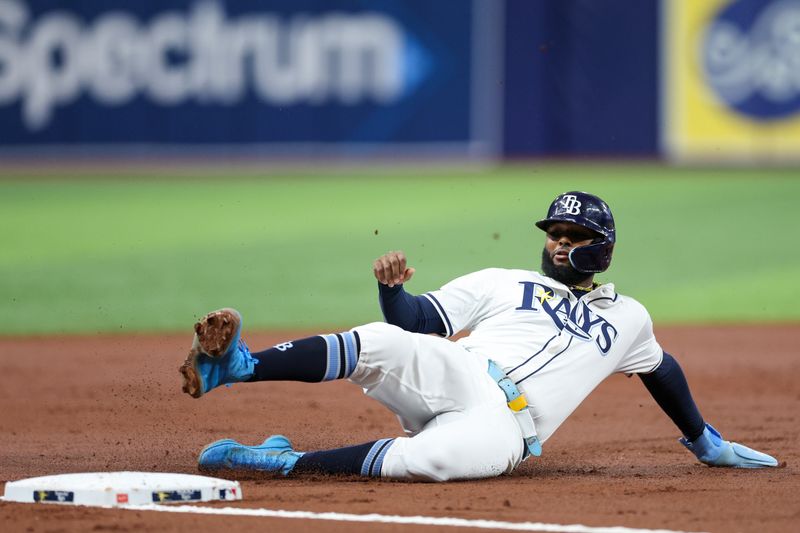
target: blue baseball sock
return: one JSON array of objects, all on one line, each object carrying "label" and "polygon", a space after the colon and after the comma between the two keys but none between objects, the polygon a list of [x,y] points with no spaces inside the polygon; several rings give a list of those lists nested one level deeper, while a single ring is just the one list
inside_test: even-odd
[{"label": "blue baseball sock", "polygon": [[316,336],[279,344],[267,350],[251,354],[259,362],[255,365],[253,377],[248,381],[271,381],[284,380],[308,382],[318,382],[346,378],[351,375],[357,363],[361,348],[359,336],[354,330],[342,333]]},{"label": "blue baseball sock", "polygon": [[384,458],[394,439],[383,439],[359,445],[323,451],[307,452],[300,457],[291,472],[293,473],[353,474],[371,477],[380,477]]}]

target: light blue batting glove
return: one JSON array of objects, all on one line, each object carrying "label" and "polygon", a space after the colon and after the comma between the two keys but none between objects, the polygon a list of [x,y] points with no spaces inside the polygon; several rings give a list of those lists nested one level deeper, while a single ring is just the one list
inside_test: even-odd
[{"label": "light blue batting glove", "polygon": [[714,467],[755,468],[774,467],[778,466],[778,461],[769,455],[757,451],[737,443],[724,440],[716,429],[707,423],[703,434],[695,440],[691,442],[684,438],[678,440],[703,463]]}]

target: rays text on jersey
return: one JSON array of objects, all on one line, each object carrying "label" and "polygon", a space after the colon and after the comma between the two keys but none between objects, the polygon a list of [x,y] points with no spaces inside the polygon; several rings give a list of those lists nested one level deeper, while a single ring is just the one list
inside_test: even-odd
[{"label": "rays text on jersey", "polygon": [[566,332],[583,341],[593,341],[603,355],[607,355],[618,335],[617,329],[604,318],[592,310],[582,300],[573,304],[568,298],[559,297],[552,288],[539,283],[528,281],[520,281],[519,284],[523,287],[522,304],[515,310],[537,312],[544,310],[550,317],[558,330]]}]

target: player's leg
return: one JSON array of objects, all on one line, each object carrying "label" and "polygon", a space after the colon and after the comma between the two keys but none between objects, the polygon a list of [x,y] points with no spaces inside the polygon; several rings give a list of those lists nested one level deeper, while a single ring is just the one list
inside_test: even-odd
[{"label": "player's leg", "polygon": [[311,452],[298,452],[293,449],[289,440],[280,435],[270,437],[260,446],[246,446],[228,439],[209,444],[200,454],[199,463],[202,470],[251,470],[292,475],[307,473],[346,474],[409,480],[440,481],[494,477],[512,471],[523,459],[524,445],[520,431],[504,401],[497,402],[459,412],[441,413],[415,436],[380,440],[349,447]]},{"label": "player's leg", "polygon": [[367,394],[381,402],[398,415],[410,438],[384,439],[349,447],[305,453],[295,451],[285,437],[274,435],[258,446],[247,446],[228,439],[212,443],[201,452],[199,462],[202,469],[243,469],[294,474],[308,472],[354,474],[404,479],[421,479],[435,481],[495,476],[511,470],[521,460],[523,447],[521,433],[506,404],[505,397],[486,371],[486,360],[469,353],[450,341],[429,336],[412,334],[387,324],[375,323],[355,328],[353,332],[359,339],[358,361],[350,380],[364,388]]},{"label": "player's leg", "polygon": [[429,422],[442,413],[453,412],[462,412],[502,396],[501,391],[488,375],[488,360],[466,351],[458,344],[436,336],[415,334],[385,323],[373,323],[354,328],[359,336],[361,347],[357,365],[349,379],[363,388],[366,394],[381,403],[397,415],[407,435],[413,435],[422,430]]},{"label": "player's leg", "polygon": [[[192,352],[181,370],[184,376],[184,390],[197,397],[220,384],[239,381],[282,380],[319,381],[348,377],[397,414],[408,433],[417,433],[430,421],[445,412],[462,412],[476,406],[483,406],[488,396],[505,407],[503,396],[485,372],[485,360],[480,361],[451,342],[433,337],[413,334],[383,323],[368,324],[340,334],[311,337],[282,344],[252,355],[240,339],[241,319],[234,310],[223,310],[208,315],[196,325],[196,336]],[[293,450],[284,436],[274,436],[257,446],[247,446],[226,438],[211,444],[202,451],[199,460],[202,469],[252,469],[266,471],[297,472],[308,471],[381,475],[382,460],[394,445],[394,439],[384,439],[349,447],[302,454]],[[407,474],[397,474],[403,468],[395,468],[391,477],[426,477],[427,467],[412,467]],[[455,471],[454,477],[473,476]],[[513,439],[511,447],[516,449],[519,439]],[[362,345],[362,336],[366,337],[366,345]]]},{"label": "player's leg", "polygon": [[242,319],[239,313],[232,309],[223,309],[208,314],[195,324],[195,336],[189,355],[179,370],[183,377],[183,391],[197,399],[219,385],[241,382],[287,380],[309,382],[318,382],[346,378],[353,372],[358,358],[360,343],[357,332],[349,332],[316,336],[284,343],[260,352],[252,353],[241,338]]},{"label": "player's leg", "polygon": [[381,466],[386,453],[395,439],[382,439],[353,446],[312,452],[299,452],[294,450],[288,439],[280,434],[269,437],[260,445],[248,446],[229,439],[224,439],[210,444],[201,451],[198,461],[200,469],[205,471],[224,470],[243,470],[278,473],[285,475],[303,473],[347,474],[377,477],[381,475]]},{"label": "player's leg", "polygon": [[363,387],[366,394],[382,403],[396,414],[409,437],[394,439],[386,449],[380,476],[397,479],[419,479],[433,481],[490,477],[510,471],[522,460],[523,446],[521,431],[507,405],[505,395],[487,373],[487,358],[466,351],[458,344],[435,336],[410,334],[387,324],[375,323],[357,328],[362,345],[358,364],[350,380]]},{"label": "player's leg", "polygon": [[417,431],[434,416],[445,411],[459,410],[475,400],[468,392],[476,379],[483,380],[486,369],[476,371],[463,362],[469,355],[452,342],[432,336],[415,334],[385,323],[368,324],[343,333],[321,335],[285,342],[261,352],[252,352],[241,338],[242,318],[237,311],[227,308],[207,314],[195,324],[195,335],[189,355],[179,370],[183,377],[183,390],[197,399],[219,385],[242,382],[286,380],[309,382],[318,382],[347,378],[363,387],[368,393],[401,417],[406,431]]},{"label": "player's leg", "polygon": [[410,438],[395,439],[382,461],[381,476],[387,478],[432,481],[443,481],[488,478],[511,472],[524,458],[524,442],[519,428],[505,402],[501,402],[472,409],[465,412],[444,413],[429,423],[421,432]]},{"label": "player's leg", "polygon": [[[280,344],[261,352],[251,353],[241,337],[242,318],[234,309],[223,309],[208,314],[195,324],[195,336],[190,353],[180,370],[183,377],[183,391],[197,398],[222,384],[241,382],[287,380],[310,382],[318,382],[349,377],[355,368],[360,350],[360,342],[357,331],[315,336]],[[293,451],[287,438],[281,436],[271,436],[260,445],[248,446],[227,438],[210,444],[203,449],[199,458],[200,467],[205,470],[224,469],[238,469],[288,472],[295,468],[299,471],[379,475],[382,458],[392,439],[383,439],[349,447],[304,454]]]}]

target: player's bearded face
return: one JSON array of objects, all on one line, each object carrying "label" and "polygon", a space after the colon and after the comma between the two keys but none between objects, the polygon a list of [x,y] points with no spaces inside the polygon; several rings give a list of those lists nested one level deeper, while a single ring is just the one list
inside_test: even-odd
[{"label": "player's bearded face", "polygon": [[575,285],[583,281],[587,278],[587,274],[579,272],[570,264],[556,265],[553,260],[546,246],[544,246],[542,254],[542,270],[545,275],[567,285]]},{"label": "player's bearded face", "polygon": [[573,267],[568,258],[570,251],[578,247],[590,244],[598,236],[594,232],[587,228],[571,222],[554,222],[547,229],[547,236],[542,254],[542,270],[547,276],[567,285],[579,285],[591,279],[592,275],[580,272]]}]

